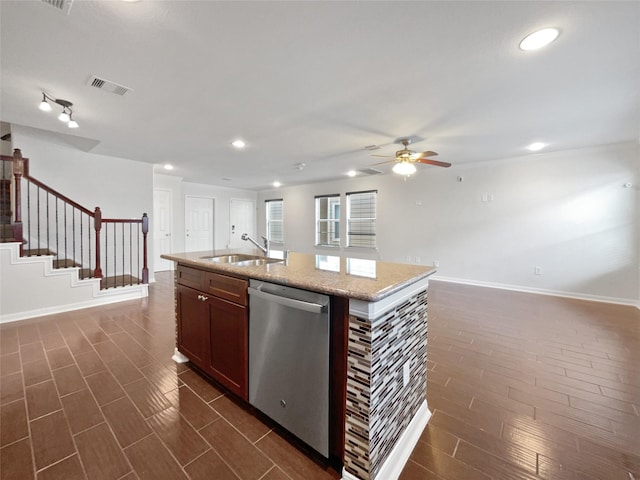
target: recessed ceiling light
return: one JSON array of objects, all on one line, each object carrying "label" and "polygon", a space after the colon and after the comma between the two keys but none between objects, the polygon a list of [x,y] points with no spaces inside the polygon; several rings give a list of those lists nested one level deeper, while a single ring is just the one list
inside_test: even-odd
[{"label": "recessed ceiling light", "polygon": [[236,148],[241,149],[245,147],[246,145],[246,144],[243,140],[239,139],[237,139],[230,144]]},{"label": "recessed ceiling light", "polygon": [[166,170],[172,170],[174,169],[173,165],[169,164],[166,164],[162,167]]},{"label": "recessed ceiling light", "polygon": [[351,170],[347,172],[347,175],[350,177],[354,177],[358,174],[357,173],[355,170]]},{"label": "recessed ceiling light", "polygon": [[546,146],[546,144],[541,142],[535,142],[526,147],[528,150],[533,151],[538,151],[542,149]]},{"label": "recessed ceiling light", "polygon": [[559,30],[555,28],[545,28],[527,35],[520,43],[519,48],[526,51],[536,50],[542,48],[555,40],[559,34]]},{"label": "recessed ceiling light", "polygon": [[281,183],[278,181],[274,181],[273,184],[273,186],[277,188],[281,186]]}]

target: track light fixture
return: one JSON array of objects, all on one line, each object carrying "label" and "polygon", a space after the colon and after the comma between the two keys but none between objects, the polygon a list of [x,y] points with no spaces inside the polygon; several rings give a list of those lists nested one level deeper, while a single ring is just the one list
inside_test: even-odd
[{"label": "track light fixture", "polygon": [[44,92],[42,92],[43,97],[38,109],[47,112],[53,110],[49,102],[56,103],[62,107],[62,111],[58,117],[59,120],[67,124],[68,128],[78,128],[79,126],[77,122],[72,118],[73,113],[72,108],[73,104],[69,101],[61,99],[57,99],[52,97],[48,95]]}]

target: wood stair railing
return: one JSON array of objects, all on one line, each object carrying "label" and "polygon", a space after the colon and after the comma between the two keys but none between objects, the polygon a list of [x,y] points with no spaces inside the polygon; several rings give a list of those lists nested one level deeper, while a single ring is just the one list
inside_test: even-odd
[{"label": "wood stair railing", "polygon": [[[14,220],[10,226],[11,240],[20,242],[20,256],[54,255],[53,268],[78,267],[80,278],[101,278],[101,289],[149,282],[147,238],[150,220],[145,212],[139,219],[115,219],[103,218],[99,206],[92,211],[82,206],[33,177],[29,175],[28,158],[23,158],[20,149],[15,149],[13,157],[2,156],[3,170],[6,162],[12,162],[14,198],[9,200],[13,200]],[[2,236],[7,240],[9,228],[4,222]],[[0,222],[5,218],[1,215],[5,210],[0,210]],[[6,195],[3,181],[2,194]],[[4,207],[0,198],[0,207]]]}]

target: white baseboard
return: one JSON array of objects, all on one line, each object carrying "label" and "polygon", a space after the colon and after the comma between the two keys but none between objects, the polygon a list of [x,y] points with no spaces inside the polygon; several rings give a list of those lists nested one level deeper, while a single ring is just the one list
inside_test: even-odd
[{"label": "white baseboard", "polygon": [[[397,480],[405,466],[432,414],[428,407],[426,398],[409,424],[398,440],[395,446],[385,461],[374,479],[387,480]],[[343,467],[342,476],[342,480],[363,480],[346,471]]]},{"label": "white baseboard", "polygon": [[461,284],[521,292],[568,298],[605,303],[633,306],[640,309],[640,300],[615,297],[611,297],[552,290],[532,287],[528,287],[490,282],[479,281],[434,275],[430,279],[436,281]]},{"label": "white baseboard", "polygon": [[148,296],[148,286],[144,284],[127,287],[119,287],[101,291],[99,295],[90,300],[72,304],[60,305],[32,310],[0,315],[0,324],[12,322],[31,318],[71,311],[120,302],[128,300],[140,299]]}]

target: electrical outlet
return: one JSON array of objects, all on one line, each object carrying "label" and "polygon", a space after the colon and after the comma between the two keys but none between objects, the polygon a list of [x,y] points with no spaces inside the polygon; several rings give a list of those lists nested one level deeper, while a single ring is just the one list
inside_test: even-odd
[{"label": "electrical outlet", "polygon": [[433,266],[435,267],[439,267],[440,265],[440,264],[439,260],[434,260],[433,262]]},{"label": "electrical outlet", "polygon": [[408,360],[403,366],[403,386],[405,387],[409,384],[410,378],[410,364]]},{"label": "electrical outlet", "polygon": [[537,266],[534,269],[534,274],[537,275],[542,275],[543,273],[543,271],[541,267]]}]

